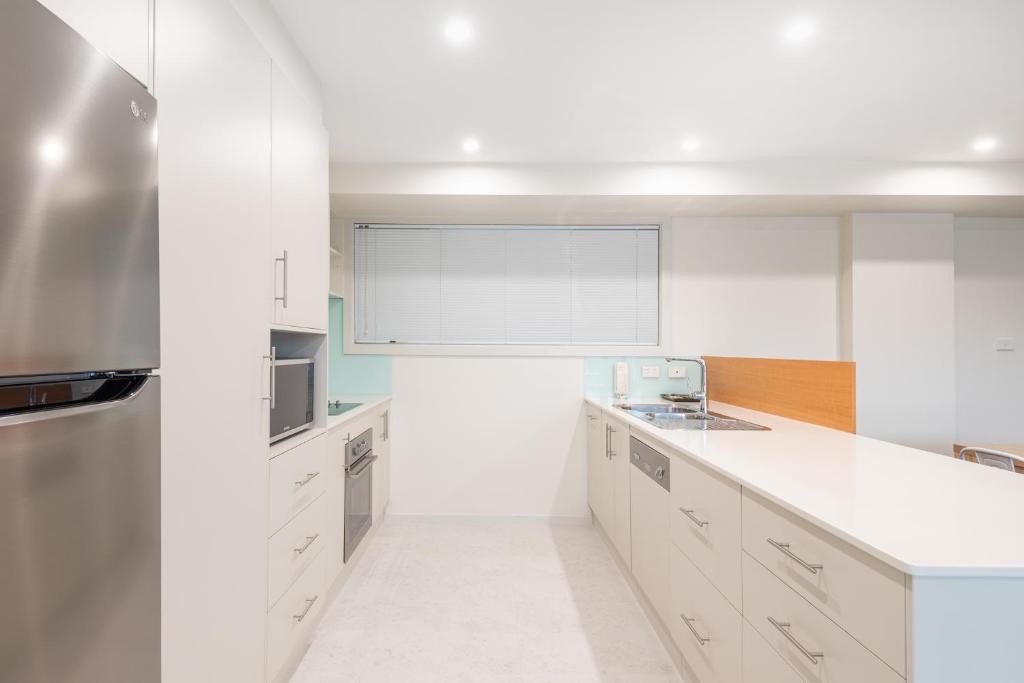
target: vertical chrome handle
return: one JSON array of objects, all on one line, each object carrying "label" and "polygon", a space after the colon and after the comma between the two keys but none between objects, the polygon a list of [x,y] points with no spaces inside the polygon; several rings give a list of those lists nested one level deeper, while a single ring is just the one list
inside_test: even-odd
[{"label": "vertical chrome handle", "polygon": [[283,281],[282,296],[275,296],[275,301],[282,301],[284,308],[288,309],[288,251],[283,249],[283,257],[275,257],[275,265],[278,261],[283,263]]},{"label": "vertical chrome handle", "polygon": [[276,408],[276,347],[272,345],[270,355],[264,355],[263,359],[270,361],[270,388],[270,396],[263,396],[263,400],[269,400],[271,409]]},{"label": "vertical chrome handle", "polygon": [[793,636],[789,630],[791,625],[789,622],[779,622],[769,615],[767,619],[790,643],[814,665],[819,663],[819,659],[824,657],[823,652],[814,652],[810,651]]},{"label": "vertical chrome handle", "polygon": [[702,520],[695,516],[693,509],[685,509],[680,506],[679,511],[683,514],[692,522],[699,527],[703,528],[709,525],[709,520]]},{"label": "vertical chrome handle", "polygon": [[605,424],[605,429],[605,455],[606,459],[610,459],[610,437],[611,439],[610,425]]},{"label": "vertical chrome handle", "polygon": [[790,543],[784,543],[776,541],[771,538],[766,538],[767,542],[772,546],[797,563],[809,572],[816,575],[818,571],[823,569],[823,565],[819,564],[810,564],[798,556],[790,550]]},{"label": "vertical chrome handle", "polygon": [[319,538],[320,534],[318,533],[314,535],[306,537],[306,543],[298,548],[294,548],[294,552],[300,555],[305,553],[316,541]]},{"label": "vertical chrome handle", "polygon": [[695,619],[687,617],[684,613],[680,613],[680,617],[686,625],[702,647],[711,640],[710,635],[706,636],[701,636],[694,626]]},{"label": "vertical chrome handle", "polygon": [[386,442],[389,440],[389,410],[387,410],[381,415],[382,421],[382,440]]},{"label": "vertical chrome handle", "polygon": [[608,434],[608,447],[607,451],[609,459],[610,459],[616,456],[616,453],[612,449],[612,435],[616,433],[616,430],[609,425],[607,426]]},{"label": "vertical chrome handle", "polygon": [[308,475],[303,479],[295,482],[295,486],[298,488],[302,488],[309,483],[321,473],[318,471],[316,472],[306,474]]},{"label": "vertical chrome handle", "polygon": [[292,616],[298,622],[303,621],[317,601],[319,596],[315,596],[311,599],[308,599],[305,601],[307,604],[305,609],[299,614]]}]

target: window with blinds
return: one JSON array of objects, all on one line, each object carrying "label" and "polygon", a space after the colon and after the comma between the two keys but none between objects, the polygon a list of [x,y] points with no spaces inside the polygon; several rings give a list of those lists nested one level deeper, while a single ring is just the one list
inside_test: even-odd
[{"label": "window with blinds", "polygon": [[659,340],[659,226],[526,226],[380,225],[356,224],[354,234],[354,322],[356,343],[503,345],[657,345]]}]

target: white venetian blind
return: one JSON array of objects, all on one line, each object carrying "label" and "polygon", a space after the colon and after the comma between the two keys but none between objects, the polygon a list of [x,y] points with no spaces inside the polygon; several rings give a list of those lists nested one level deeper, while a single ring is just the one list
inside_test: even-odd
[{"label": "white venetian blind", "polygon": [[594,226],[590,227],[498,226],[355,225],[355,342],[360,343],[507,345],[657,345],[659,325],[659,235],[658,226]]}]

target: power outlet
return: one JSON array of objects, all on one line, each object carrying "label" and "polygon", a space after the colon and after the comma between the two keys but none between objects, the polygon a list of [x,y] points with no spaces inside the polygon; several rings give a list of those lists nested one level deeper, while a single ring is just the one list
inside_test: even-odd
[{"label": "power outlet", "polygon": [[670,378],[686,378],[687,375],[685,366],[670,366],[668,374]]},{"label": "power outlet", "polygon": [[660,378],[660,367],[656,366],[642,366],[642,378]]},{"label": "power outlet", "polygon": [[995,351],[1015,351],[1015,342],[1014,338],[1007,338],[997,338],[995,341]]}]

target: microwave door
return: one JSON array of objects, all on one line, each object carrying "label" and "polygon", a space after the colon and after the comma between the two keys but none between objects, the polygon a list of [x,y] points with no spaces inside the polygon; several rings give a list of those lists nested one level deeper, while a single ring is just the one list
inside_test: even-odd
[{"label": "microwave door", "polygon": [[275,362],[274,372],[275,382],[274,393],[275,399],[270,418],[270,441],[274,442],[292,435],[310,426],[313,421],[313,409],[311,393],[311,379],[313,364],[307,359],[299,360],[279,360]]}]

